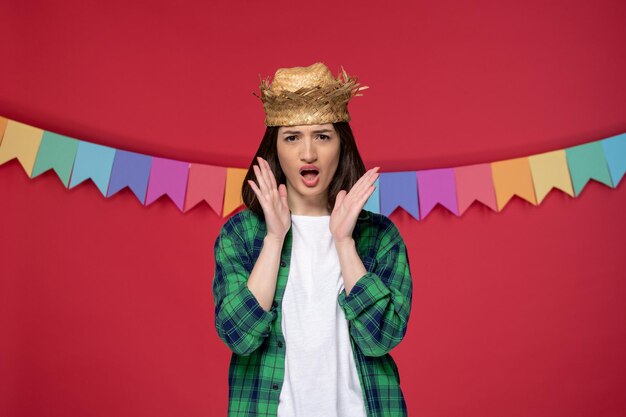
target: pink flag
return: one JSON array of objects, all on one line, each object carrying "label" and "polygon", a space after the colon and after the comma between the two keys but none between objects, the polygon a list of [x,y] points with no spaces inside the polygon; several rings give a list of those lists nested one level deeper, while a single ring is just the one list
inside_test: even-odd
[{"label": "pink flag", "polygon": [[493,183],[491,165],[488,163],[458,167],[454,168],[458,201],[458,207],[461,215],[476,199],[493,210],[498,211]]},{"label": "pink flag", "polygon": [[435,169],[417,171],[418,193],[419,197],[420,217],[422,219],[439,203],[453,213],[459,216],[457,201],[454,172],[452,167],[451,168]]},{"label": "pink flag", "polygon": [[145,205],[149,205],[166,193],[182,212],[183,210],[189,167],[189,163],[180,161],[154,157],[152,163],[149,180]]},{"label": "pink flag", "polygon": [[186,199],[185,206],[187,211],[203,200],[212,208],[217,215],[221,215],[224,198],[224,190],[226,179],[226,168],[222,167],[200,164],[192,164],[190,166]]}]

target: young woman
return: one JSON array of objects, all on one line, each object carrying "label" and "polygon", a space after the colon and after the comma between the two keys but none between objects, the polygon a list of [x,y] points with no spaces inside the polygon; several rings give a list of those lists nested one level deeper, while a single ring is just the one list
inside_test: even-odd
[{"label": "young woman", "polygon": [[399,231],[386,216],[364,210],[364,205],[374,190],[378,167],[366,171],[348,123],[347,102],[358,92],[356,81],[343,72],[344,79],[334,79],[325,65],[318,63],[307,67],[278,69],[271,87],[267,81],[261,84],[267,129],[242,188],[242,195],[247,208],[231,217],[222,228],[214,246],[216,265],[213,287],[215,306],[215,325],[219,336],[233,352],[229,372],[229,416],[322,416],[327,417],[406,416],[407,412],[397,367],[389,352],[405,335],[411,308],[412,284],[407,251]]}]

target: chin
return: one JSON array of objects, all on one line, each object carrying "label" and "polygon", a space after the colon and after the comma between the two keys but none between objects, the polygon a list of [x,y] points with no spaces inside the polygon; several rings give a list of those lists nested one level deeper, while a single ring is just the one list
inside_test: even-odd
[{"label": "chin", "polygon": [[317,187],[311,188],[310,188],[303,184],[301,184],[298,188],[298,190],[301,194],[306,195],[320,195],[328,192],[328,188],[327,186],[323,188],[322,187],[318,185]]}]

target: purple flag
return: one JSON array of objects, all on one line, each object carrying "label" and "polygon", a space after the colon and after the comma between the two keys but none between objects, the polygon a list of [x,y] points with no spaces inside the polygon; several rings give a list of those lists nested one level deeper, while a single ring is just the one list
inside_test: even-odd
[{"label": "purple flag", "polygon": [[154,157],[152,163],[145,205],[149,205],[164,194],[167,194],[182,212],[183,211],[190,163],[173,160]]},{"label": "purple flag", "polygon": [[402,207],[417,220],[419,220],[419,214],[417,192],[417,184],[415,171],[409,171],[405,172],[385,172],[381,173],[378,179],[380,186],[380,204],[381,214],[388,216],[398,207]]},{"label": "purple flag", "polygon": [[435,206],[438,202],[440,204],[459,217],[459,214],[456,192],[455,179],[453,168],[445,168],[443,169],[436,169],[417,171],[417,179],[419,191],[419,197],[420,215],[421,219],[425,218]]},{"label": "purple flag", "polygon": [[118,149],[115,155],[107,197],[111,196],[128,186],[137,197],[142,204],[144,205],[152,161],[151,156],[130,152]]}]

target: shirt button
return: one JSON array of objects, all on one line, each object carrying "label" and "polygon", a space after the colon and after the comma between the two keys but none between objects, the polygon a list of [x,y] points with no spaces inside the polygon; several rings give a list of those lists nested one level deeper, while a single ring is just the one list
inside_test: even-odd
[{"label": "shirt button", "polygon": [[279,348],[282,348],[283,347],[283,343],[280,339],[278,342],[278,344],[277,342]]},{"label": "shirt button", "polygon": [[286,266],[286,262],[283,260],[281,260],[280,265],[281,267],[285,267]]},{"label": "shirt button", "polygon": [[278,389],[278,386],[275,382],[272,387],[275,391],[276,390]]}]

